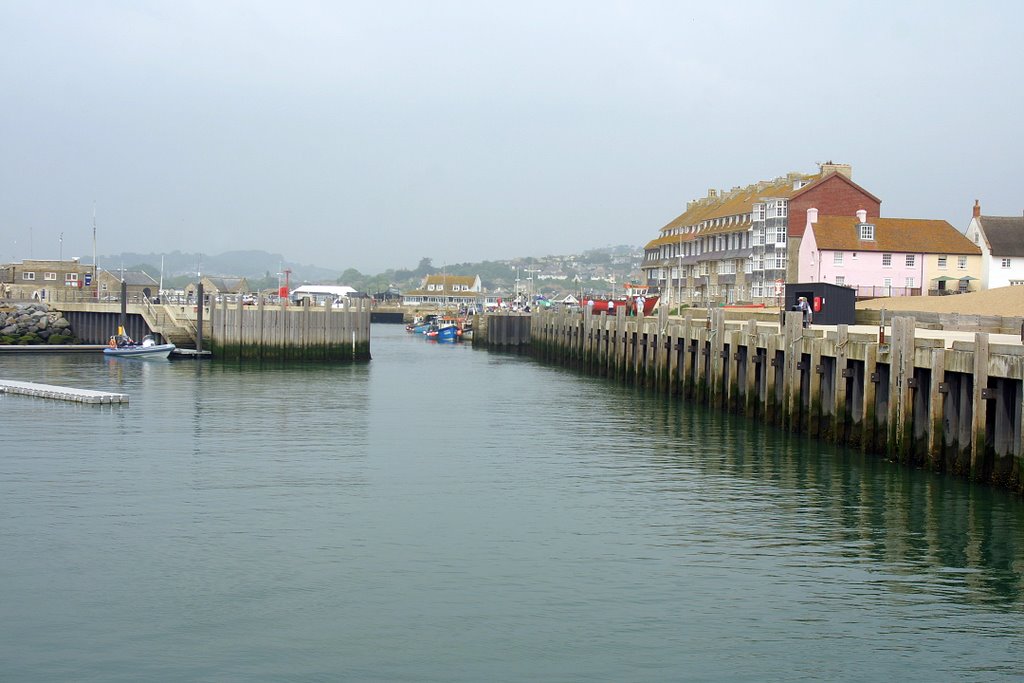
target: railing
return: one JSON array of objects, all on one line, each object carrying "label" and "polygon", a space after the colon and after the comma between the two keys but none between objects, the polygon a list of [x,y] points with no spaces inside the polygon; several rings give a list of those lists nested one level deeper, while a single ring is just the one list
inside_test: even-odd
[{"label": "railing", "polygon": [[922,292],[921,288],[881,286],[856,286],[856,298],[862,299],[913,296],[920,296]]}]

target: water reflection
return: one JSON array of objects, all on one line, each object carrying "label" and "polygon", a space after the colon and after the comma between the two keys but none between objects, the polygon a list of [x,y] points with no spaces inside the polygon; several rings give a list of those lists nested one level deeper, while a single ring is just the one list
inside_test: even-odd
[{"label": "water reflection", "polygon": [[[825,444],[736,417],[710,413],[698,407],[636,395],[630,399],[641,403],[650,416],[652,461],[664,473],[666,481],[686,479],[691,471],[697,472],[706,486],[723,477],[722,490],[702,490],[702,496],[721,495],[731,500],[739,494],[772,506],[771,552],[812,552],[818,562],[850,563],[865,560],[877,566],[874,584],[902,594],[937,592],[963,602],[1018,608],[1021,604],[1024,563],[1024,506],[1011,494],[925,471],[911,470],[874,456]],[[745,529],[741,523],[736,527],[741,536],[762,537],[766,529]]]}]

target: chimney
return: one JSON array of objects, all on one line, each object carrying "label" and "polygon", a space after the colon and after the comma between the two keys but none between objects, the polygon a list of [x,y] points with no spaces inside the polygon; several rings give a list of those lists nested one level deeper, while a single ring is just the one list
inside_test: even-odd
[{"label": "chimney", "polygon": [[857,211],[856,212],[858,223],[866,223],[867,215],[866,210],[862,209]]},{"label": "chimney", "polygon": [[973,218],[977,218],[981,216],[981,209],[979,200],[976,199],[973,209]]},{"label": "chimney", "polygon": [[818,222],[818,208],[807,208],[807,224],[809,225],[814,224]]},{"label": "chimney", "polygon": [[830,160],[827,162],[819,164],[819,172],[822,177],[829,175],[831,173],[837,173],[845,177],[850,180],[852,180],[852,165],[848,164],[835,163]]}]

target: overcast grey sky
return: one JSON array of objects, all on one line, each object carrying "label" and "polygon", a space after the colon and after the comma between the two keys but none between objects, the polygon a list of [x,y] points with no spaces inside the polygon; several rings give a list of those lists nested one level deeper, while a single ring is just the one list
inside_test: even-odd
[{"label": "overcast grey sky", "polygon": [[0,135],[0,260],[59,257],[79,255],[91,263],[92,205],[97,211],[98,253],[264,249],[301,263],[373,273],[432,257],[435,264],[568,253],[615,244],[642,245],[709,187],[727,188],[796,171],[810,172],[826,159],[854,165],[854,180],[882,199],[882,215],[945,219],[963,230],[976,197],[987,215],[1021,214],[1023,7],[1021,2],[474,2],[48,1],[0,0]]}]

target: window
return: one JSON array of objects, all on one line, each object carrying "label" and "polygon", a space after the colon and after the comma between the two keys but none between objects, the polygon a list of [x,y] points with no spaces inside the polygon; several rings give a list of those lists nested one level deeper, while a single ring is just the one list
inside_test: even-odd
[{"label": "window", "polygon": [[68,286],[77,283],[79,277],[79,273],[65,273],[65,282]]},{"label": "window", "polygon": [[892,284],[892,277],[888,277],[883,279],[883,286],[887,288],[891,288]]},{"label": "window", "polygon": [[915,259],[916,255],[912,254],[907,254],[905,259],[905,263],[906,267],[914,267],[915,263]]},{"label": "window", "polygon": [[905,281],[905,286],[908,288],[912,288],[916,285],[914,285],[915,279],[912,277],[907,277]]},{"label": "window", "polygon": [[937,262],[937,267],[940,269],[947,269],[947,255],[939,255]]},{"label": "window", "polygon": [[886,253],[882,255],[882,267],[892,267],[892,253]]},{"label": "window", "polygon": [[967,256],[957,256],[957,268],[961,270],[966,270],[967,266]]},{"label": "window", "polygon": [[777,210],[776,217],[786,217],[787,213],[787,203],[784,201],[779,201],[777,205]]},{"label": "window", "polygon": [[32,281],[36,279],[35,276],[35,272],[23,272],[22,276],[23,280],[25,280]]},{"label": "window", "polygon": [[845,286],[845,277],[843,276],[836,276],[835,280],[835,284],[838,286]]},{"label": "window", "polygon": [[874,240],[874,225],[870,224],[860,224],[860,240]]},{"label": "window", "polygon": [[838,251],[833,253],[833,264],[838,266],[843,264],[844,256],[844,252]]},{"label": "window", "polygon": [[1004,269],[1009,269],[1011,266],[1011,259],[1009,258],[1002,258],[1001,261],[1001,267]]},{"label": "window", "polygon": [[776,244],[785,244],[787,240],[786,229],[785,225],[781,225],[776,228]]},{"label": "window", "polygon": [[57,273],[55,272],[47,272],[45,273],[44,274],[44,280],[53,281],[57,280]]},{"label": "window", "polygon": [[756,204],[753,208],[753,220],[758,221],[765,221],[765,208],[764,204]]}]

